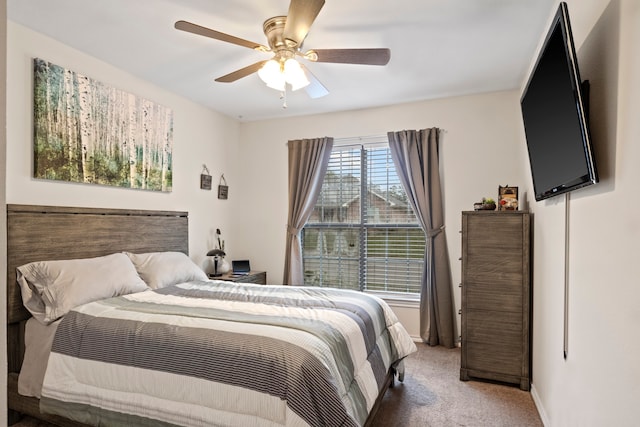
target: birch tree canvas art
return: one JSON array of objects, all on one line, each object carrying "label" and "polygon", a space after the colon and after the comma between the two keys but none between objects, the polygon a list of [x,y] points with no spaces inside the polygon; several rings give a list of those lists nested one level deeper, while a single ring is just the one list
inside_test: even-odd
[{"label": "birch tree canvas art", "polygon": [[35,58],[34,63],[34,178],[104,185],[167,192],[172,190],[172,165],[173,115],[171,109],[140,97],[106,85],[83,75],[43,60]]}]

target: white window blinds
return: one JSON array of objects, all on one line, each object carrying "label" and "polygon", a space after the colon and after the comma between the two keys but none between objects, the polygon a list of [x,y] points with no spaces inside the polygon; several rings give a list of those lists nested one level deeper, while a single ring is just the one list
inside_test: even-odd
[{"label": "white window blinds", "polygon": [[303,231],[303,258],[306,285],[336,287],[366,291],[404,293],[419,293],[424,255],[425,238],[398,178],[387,144],[361,146],[334,146],[322,190],[312,215]]}]

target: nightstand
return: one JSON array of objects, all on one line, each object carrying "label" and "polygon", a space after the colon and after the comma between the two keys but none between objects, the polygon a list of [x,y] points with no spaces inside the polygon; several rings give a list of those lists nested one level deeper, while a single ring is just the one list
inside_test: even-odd
[{"label": "nightstand", "polygon": [[252,283],[266,285],[267,281],[266,272],[262,271],[250,271],[247,275],[237,276],[233,276],[232,272],[226,273],[219,277],[215,277],[214,279],[241,283]]}]

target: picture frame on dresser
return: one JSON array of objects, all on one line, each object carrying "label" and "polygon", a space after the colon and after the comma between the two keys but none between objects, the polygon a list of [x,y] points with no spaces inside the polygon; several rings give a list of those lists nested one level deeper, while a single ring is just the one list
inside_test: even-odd
[{"label": "picture frame on dresser", "polygon": [[497,206],[499,211],[512,210],[519,210],[518,195],[518,187],[510,186],[499,186],[498,191],[498,202]]}]

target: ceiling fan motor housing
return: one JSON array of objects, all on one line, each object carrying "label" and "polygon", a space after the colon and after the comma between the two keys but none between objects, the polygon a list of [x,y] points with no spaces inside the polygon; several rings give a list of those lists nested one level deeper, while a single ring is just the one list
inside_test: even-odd
[{"label": "ceiling fan motor housing", "polygon": [[295,56],[296,48],[296,43],[290,40],[286,40],[283,36],[287,18],[286,16],[276,16],[266,20],[263,25],[263,29],[264,33],[267,38],[269,46],[278,60],[282,61]]}]

